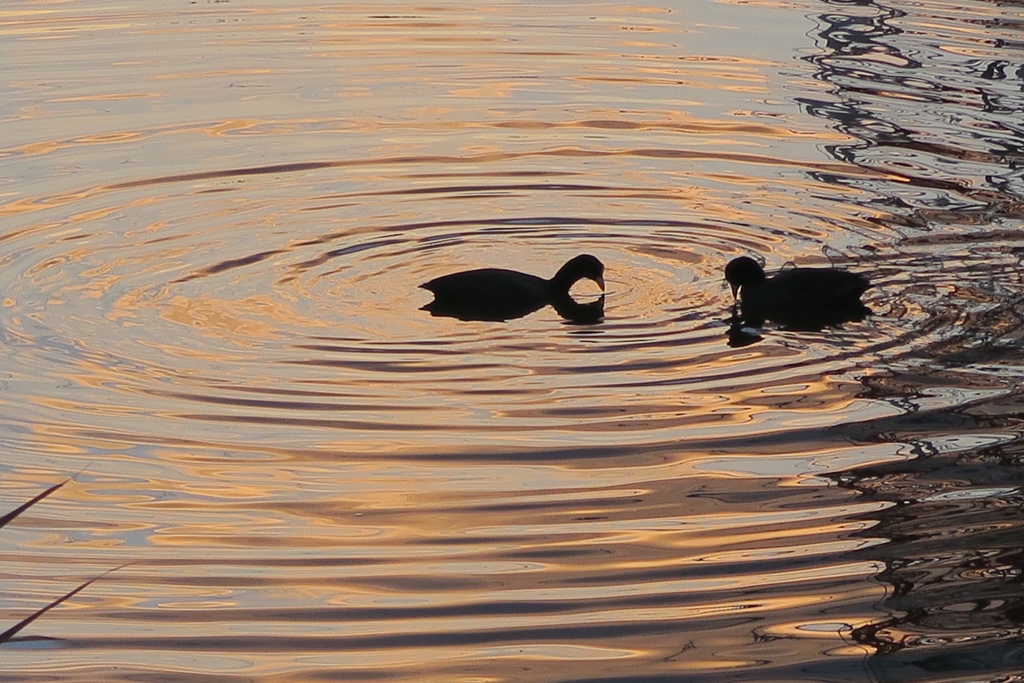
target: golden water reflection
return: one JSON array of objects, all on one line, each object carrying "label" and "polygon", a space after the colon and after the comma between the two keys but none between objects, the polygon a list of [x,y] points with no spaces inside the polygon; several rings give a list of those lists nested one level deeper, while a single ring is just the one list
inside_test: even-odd
[{"label": "golden water reflection", "polygon": [[[847,15],[837,5],[697,2],[681,6],[308,6],[281,0],[257,8],[228,3],[127,9],[94,3],[13,5],[0,11],[0,34],[9,41],[0,192],[0,390],[0,513],[71,475],[73,480],[0,531],[0,621],[17,622],[88,580],[104,576],[0,646],[8,680],[505,680],[861,680],[866,666],[898,680],[902,667],[936,635],[955,641],[958,623],[997,641],[978,613],[1011,632],[1018,598],[996,574],[1012,575],[1016,446],[1020,203],[1009,159],[1015,44],[997,50],[969,30],[974,12],[1003,36],[1009,9],[975,3],[954,10],[922,5],[890,15],[876,2]],[[767,328],[751,346],[728,346],[730,296],[721,267],[748,252],[769,262],[870,269],[869,320],[807,334]],[[431,318],[420,283],[453,270],[493,266],[546,274],[582,251],[607,264],[605,319],[582,329],[547,309],[501,324]],[[925,41],[938,25],[945,55],[976,54],[987,66],[937,60],[935,77],[963,85],[951,100],[903,96],[928,80],[886,71],[912,68],[897,40]],[[941,117],[981,93],[990,99],[962,130]],[[971,518],[981,527],[945,540],[955,562],[936,552],[934,532]],[[942,586],[970,586],[970,601],[946,605]],[[1008,607],[967,610],[997,590]],[[927,567],[935,581],[916,577],[903,560]],[[857,35],[891,50],[858,51]]]}]

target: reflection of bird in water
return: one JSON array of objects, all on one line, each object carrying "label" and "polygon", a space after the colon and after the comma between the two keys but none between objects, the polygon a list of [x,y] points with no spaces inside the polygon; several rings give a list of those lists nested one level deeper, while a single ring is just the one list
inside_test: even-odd
[{"label": "reflection of bird in water", "polygon": [[791,268],[781,270],[769,279],[760,265],[750,257],[740,257],[730,261],[725,270],[725,276],[732,288],[734,298],[738,294],[742,322],[753,327],[761,327],[765,320],[771,320],[788,329],[803,330],[816,330],[850,321],[860,321],[871,312],[860,300],[860,296],[871,286],[866,276],[834,268]]},{"label": "reflection of bird in water", "polygon": [[568,294],[571,287],[581,279],[592,279],[604,290],[603,265],[596,257],[586,254],[575,257],[563,265],[550,280],[524,273],[505,269],[489,268],[466,271],[443,276],[420,285],[434,294],[434,300],[422,308],[435,316],[446,316],[466,320],[503,321],[524,316],[547,305],[552,305],[561,316],[573,322],[588,323],[598,322],[603,315],[604,295],[594,302],[578,303]]},{"label": "reflection of bird in water", "polygon": [[755,331],[744,325],[743,319],[740,316],[737,305],[733,305],[729,322],[729,328],[727,333],[729,346],[735,348],[741,348],[762,341],[762,336]]}]

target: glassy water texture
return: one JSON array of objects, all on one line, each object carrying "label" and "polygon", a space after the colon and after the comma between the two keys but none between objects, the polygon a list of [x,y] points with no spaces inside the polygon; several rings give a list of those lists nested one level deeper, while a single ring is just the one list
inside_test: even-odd
[{"label": "glassy water texture", "polygon": [[[686,2],[664,5],[552,4],[306,6],[282,2],[8,3],[0,12],[4,75],[0,80],[1,513],[15,508],[55,482],[75,478],[0,531],[0,629],[9,627],[87,580],[114,570],[1,645],[0,681],[317,681],[374,679],[420,681],[1012,681],[1024,668],[1021,531],[1022,139],[1024,13],[1013,3]],[[871,275],[869,320],[811,334],[768,327],[749,345],[730,344],[724,263],[741,254],[761,254],[769,266],[838,264]],[[607,265],[606,319],[595,325],[568,325],[550,307],[508,323],[462,322],[418,310],[432,298],[417,285],[454,270],[497,265],[548,276],[575,253],[593,253]]]}]

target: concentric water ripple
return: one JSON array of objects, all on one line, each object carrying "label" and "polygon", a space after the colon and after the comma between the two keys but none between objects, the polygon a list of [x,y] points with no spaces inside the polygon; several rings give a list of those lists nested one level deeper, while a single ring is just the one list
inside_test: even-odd
[{"label": "concentric water ripple", "polygon": [[[93,578],[100,578],[0,646],[5,681],[323,681],[332,680],[743,681],[979,680],[978,661],[992,681],[1019,673],[1020,381],[1021,224],[1018,18],[1010,5],[697,4],[682,6],[305,7],[278,1],[256,7],[225,3],[131,10],[88,3],[0,10],[0,38],[14,42],[5,90],[0,217],[2,514],[70,475],[73,479],[1,530],[0,619],[11,625]],[[767,328],[747,346],[731,345],[724,263],[740,254],[760,255],[769,267],[834,264],[871,275],[868,320],[814,333]],[[569,324],[550,308],[501,324],[429,316],[421,283],[454,270],[496,265],[548,276],[575,253],[593,253],[607,265],[606,317],[594,325]]]},{"label": "concentric water ripple", "polygon": [[[881,322],[817,336],[831,351],[797,337],[751,350],[731,349],[724,344],[730,297],[720,275],[724,260],[755,247],[739,226],[707,221],[535,215],[503,217],[499,204],[542,205],[551,195],[611,202],[616,189],[498,178],[469,186],[464,178],[445,178],[436,186],[399,179],[389,191],[278,201],[270,213],[243,187],[210,194],[206,185],[223,179],[173,179],[144,212],[162,214],[188,210],[173,219],[125,229],[139,220],[131,207],[97,209],[111,218],[73,229],[63,226],[32,238],[46,248],[17,252],[8,267],[23,274],[10,288],[7,330],[24,341],[23,366],[55,382],[92,383],[97,371],[106,376],[103,408],[67,401],[51,406],[95,428],[105,413],[111,427],[125,415],[167,415],[157,428],[216,429],[202,423],[258,424],[346,431],[348,449],[375,451],[404,432],[417,431],[433,451],[443,442],[533,445],[604,443],[612,430],[618,443],[678,439],[686,426],[746,419],[723,390],[758,392],[784,373],[798,383],[816,381],[822,374],[848,372],[892,343],[882,331],[890,286],[882,280],[873,297]],[[591,252],[606,262],[609,282],[605,321],[591,326],[568,325],[551,308],[506,324],[468,323],[432,317],[420,309],[431,297],[417,285],[444,272],[484,265],[518,267],[549,276],[569,255]],[[452,201],[473,196],[482,217],[410,222],[385,210],[394,203],[430,201],[440,195]],[[337,169],[270,170],[259,178],[259,194],[274,195],[301,174],[305,182],[337,182]],[[46,302],[35,311],[23,310],[19,301]],[[359,223],[344,214],[358,204]],[[902,311],[900,326],[914,322]],[[882,263],[853,262],[863,269]]]}]

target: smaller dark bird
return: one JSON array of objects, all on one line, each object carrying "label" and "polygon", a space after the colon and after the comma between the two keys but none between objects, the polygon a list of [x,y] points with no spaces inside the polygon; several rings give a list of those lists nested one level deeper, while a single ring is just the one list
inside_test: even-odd
[{"label": "smaller dark bird", "polygon": [[604,291],[603,264],[595,256],[584,254],[575,257],[563,265],[550,280],[517,271],[495,268],[486,268],[455,273],[440,277],[420,285],[434,294],[434,300],[422,308],[435,316],[455,317],[462,320],[503,321],[524,316],[548,305],[552,305],[561,316],[573,322],[588,323],[598,322],[603,315],[604,294],[595,302],[577,303],[568,292],[579,279],[592,279]]},{"label": "smaller dark bird", "polygon": [[861,295],[872,285],[865,276],[834,268],[791,268],[781,270],[769,279],[763,269],[753,258],[740,257],[729,262],[725,269],[725,276],[731,287],[734,298],[738,298],[743,323],[756,327],[762,326],[765,320],[771,320],[788,329],[803,330],[816,330],[850,321],[861,320],[871,312],[860,300]]}]

